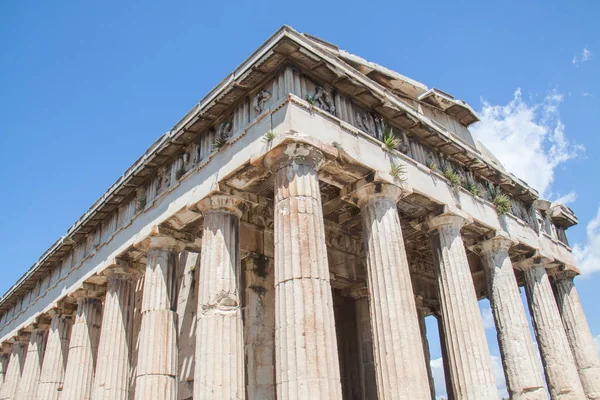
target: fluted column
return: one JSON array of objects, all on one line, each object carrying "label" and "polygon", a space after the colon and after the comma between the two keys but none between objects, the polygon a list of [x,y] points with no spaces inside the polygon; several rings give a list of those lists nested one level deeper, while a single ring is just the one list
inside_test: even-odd
[{"label": "fluted column", "polygon": [[377,399],[377,384],[375,368],[375,363],[373,351],[373,339],[371,325],[368,290],[365,284],[351,290],[350,296],[354,301],[356,319],[359,362],[362,395],[361,399]]},{"label": "fluted column", "polygon": [[324,155],[315,148],[305,144],[291,143],[282,146],[269,153],[266,164],[275,173],[275,199],[274,226],[275,246],[276,341],[276,378],[277,398],[282,400],[293,399],[342,399],[338,352],[322,208],[317,171],[324,161]]},{"label": "fluted column", "polygon": [[142,273],[124,264],[119,262],[107,268],[103,273],[108,277],[107,290],[103,308],[102,327],[100,336],[96,371],[92,395],[93,400],[128,400],[130,392],[130,375],[132,348],[133,322],[135,283]]},{"label": "fluted column", "polygon": [[499,346],[501,353],[508,390],[513,400],[524,400],[547,399],[544,381],[527,320],[513,268],[508,252],[513,243],[508,237],[497,236],[480,244],[480,253],[487,279],[488,295],[496,327]]},{"label": "fluted column", "polygon": [[[10,355],[6,353],[0,353],[0,394],[4,383],[6,373],[10,357]],[[0,350],[4,350],[4,348],[1,348]]]},{"label": "fluted column", "polygon": [[101,323],[102,305],[100,298],[104,289],[93,285],[84,284],[84,289],[75,293],[77,300],[77,308],[75,320],[72,329],[66,370],[65,374],[63,391],[60,397],[66,399],[90,400],[96,362]]},{"label": "fluted column", "polygon": [[71,330],[73,324],[72,309],[61,307],[50,309],[49,314],[51,319],[45,354],[40,375],[40,380],[37,391],[37,400],[58,400],[63,388],[64,378],[68,355]]},{"label": "fluted column", "polygon": [[18,386],[21,379],[24,364],[27,353],[27,349],[29,342],[29,334],[21,334],[16,339],[15,344],[13,342],[11,354],[3,385],[0,394],[0,400],[10,400],[14,399],[17,393]]},{"label": "fluted column", "polygon": [[140,247],[147,249],[147,258],[142,305],[141,309],[142,317],[139,338],[139,350],[137,364],[135,399],[140,400],[152,399],[157,400],[169,400],[177,398],[177,374],[178,360],[177,337],[177,325],[178,317],[176,312],[177,292],[176,266],[178,253],[183,250],[184,246],[182,242],[167,236],[150,236],[141,243]]},{"label": "fluted column", "polygon": [[426,227],[430,232],[434,263],[438,284],[442,321],[448,356],[448,361],[455,398],[463,400],[476,400],[499,399],[492,367],[492,362],[485,335],[484,329],[465,249],[461,234],[461,228],[466,221],[463,217],[453,214],[443,214],[428,221]]},{"label": "fluted column", "polygon": [[41,323],[35,323],[31,333],[25,362],[22,373],[21,379],[19,382],[16,398],[18,400],[30,400],[36,397],[43,360],[47,336],[47,332],[49,325],[45,322]]},{"label": "fluted column", "polygon": [[540,263],[536,263],[524,269],[525,286],[534,329],[537,337],[537,341],[544,367],[549,391],[553,400],[580,400],[585,398],[573,356],[565,332],[551,286],[544,266]]},{"label": "fluted column", "polygon": [[600,399],[600,361],[588,323],[575,286],[573,280],[574,276],[568,272],[565,271],[554,274],[555,291],[558,307],[561,313],[563,323],[579,374],[584,391],[588,399]]},{"label": "fluted column", "polygon": [[448,353],[442,319],[441,313],[438,309],[434,311],[434,316],[437,321],[439,340],[440,338],[440,348],[442,359],[442,363],[444,374],[446,394],[448,400],[456,400],[456,396],[454,394],[454,386],[452,383],[452,376],[450,371],[450,367]]},{"label": "fluted column", "polygon": [[239,220],[242,214],[241,201],[231,196],[215,193],[200,202],[198,206],[203,212],[204,218],[197,313],[196,360],[194,379],[194,399],[205,400],[218,398],[227,399],[245,399],[244,348],[242,312],[241,305],[241,267],[239,253]]},{"label": "fluted column", "polygon": [[420,332],[413,290],[397,206],[397,202],[406,192],[396,185],[380,181],[365,185],[352,194],[351,199],[361,208],[363,234],[367,256],[367,273],[370,296],[370,310],[374,352],[377,378],[378,398],[382,400],[393,399],[429,399],[431,395]]},{"label": "fluted column", "polygon": [[415,298],[418,316],[421,339],[428,378],[431,397],[432,399],[436,399],[435,390],[435,385],[431,368],[430,361],[431,358],[430,353],[429,342],[427,336],[426,317],[430,309],[424,305],[424,300],[421,296],[417,295]]}]

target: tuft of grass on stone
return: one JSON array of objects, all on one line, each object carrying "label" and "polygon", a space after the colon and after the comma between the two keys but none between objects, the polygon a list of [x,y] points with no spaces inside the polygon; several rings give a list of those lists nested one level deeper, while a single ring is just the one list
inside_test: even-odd
[{"label": "tuft of grass on stone", "polygon": [[394,133],[392,128],[388,126],[384,128],[383,135],[383,142],[386,148],[390,150],[395,150],[401,145],[401,141]]},{"label": "tuft of grass on stone", "polygon": [[468,183],[466,189],[472,194],[479,197],[481,194],[481,192],[478,186],[474,183]]},{"label": "tuft of grass on stone", "polygon": [[404,165],[395,163],[392,163],[390,174],[393,178],[396,183],[402,183],[406,182],[407,178],[406,177],[406,170]]},{"label": "tuft of grass on stone", "polygon": [[269,143],[275,139],[277,135],[276,133],[271,130],[268,130],[263,136],[263,140],[265,143]]},{"label": "tuft of grass on stone", "polygon": [[508,213],[511,209],[511,200],[506,194],[500,193],[494,197],[493,202],[494,205],[496,209],[497,214],[500,215],[504,215]]},{"label": "tuft of grass on stone", "polygon": [[313,95],[306,94],[305,99],[310,105],[315,106],[317,102]]},{"label": "tuft of grass on stone", "polygon": [[450,181],[451,185],[456,186],[460,186],[462,182],[460,177],[454,170],[450,168],[446,168],[443,172],[443,175]]}]

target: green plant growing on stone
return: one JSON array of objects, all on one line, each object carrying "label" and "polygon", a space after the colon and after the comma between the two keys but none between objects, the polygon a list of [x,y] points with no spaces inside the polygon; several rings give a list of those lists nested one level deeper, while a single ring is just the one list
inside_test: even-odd
[{"label": "green plant growing on stone", "polygon": [[498,215],[502,215],[506,214],[510,211],[511,207],[511,201],[509,197],[505,194],[503,193],[499,193],[493,198],[493,203],[496,209],[496,211]]},{"label": "green plant growing on stone", "polygon": [[386,147],[390,150],[394,150],[398,148],[401,144],[401,140],[395,135],[392,128],[388,126],[386,126],[383,130],[383,142]]},{"label": "green plant growing on stone", "polygon": [[445,168],[443,171],[443,175],[450,181],[451,185],[456,186],[460,186],[462,182],[460,177],[453,169],[449,168]]},{"label": "green plant growing on stone", "polygon": [[307,94],[305,97],[305,99],[310,105],[315,106],[317,102],[317,101],[313,95]]},{"label": "green plant growing on stone", "polygon": [[437,170],[437,165],[434,161],[430,161],[428,165],[427,165],[430,170],[435,171]]},{"label": "green plant growing on stone", "polygon": [[478,186],[474,183],[471,182],[467,184],[466,189],[472,194],[479,197],[481,194],[481,192]]},{"label": "green plant growing on stone", "polygon": [[406,170],[404,165],[395,163],[392,163],[390,173],[396,183],[403,183],[407,180],[406,175]]},{"label": "green plant growing on stone", "polygon": [[263,140],[265,143],[269,143],[276,138],[277,134],[271,130],[268,130],[263,136]]},{"label": "green plant growing on stone", "polygon": [[215,150],[218,150],[225,146],[227,144],[228,138],[221,135],[217,135],[212,144],[212,148]]}]

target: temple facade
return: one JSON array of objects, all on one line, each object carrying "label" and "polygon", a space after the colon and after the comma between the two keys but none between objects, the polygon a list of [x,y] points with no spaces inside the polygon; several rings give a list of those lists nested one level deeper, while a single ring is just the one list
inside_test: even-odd
[{"label": "temple facade", "polygon": [[[511,173],[471,135],[468,127],[479,119],[467,103],[342,50],[328,42],[283,26],[142,155],[70,229],[0,299],[0,399],[81,400],[268,399],[435,399],[424,318],[433,314],[438,321],[449,399],[499,400],[478,300],[490,299],[510,399],[600,399],[600,363],[573,280],[579,273],[564,231],[578,222],[571,209],[540,199],[537,192]],[[528,310],[521,301],[520,286],[527,292]],[[526,313],[530,314],[536,337],[531,335]]]}]

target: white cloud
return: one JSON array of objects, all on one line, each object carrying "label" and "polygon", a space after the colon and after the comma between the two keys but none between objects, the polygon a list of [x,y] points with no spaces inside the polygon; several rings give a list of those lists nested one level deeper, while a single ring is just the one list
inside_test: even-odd
[{"label": "white cloud", "polygon": [[585,245],[577,244],[573,247],[573,253],[576,260],[576,264],[579,268],[581,270],[582,276],[588,276],[594,272],[600,271],[600,207],[595,217],[587,224],[586,229],[587,242]]},{"label": "white cloud", "polygon": [[594,340],[595,345],[598,352],[600,355],[600,335],[599,335],[595,337]]},{"label": "white cloud", "polygon": [[572,191],[555,199],[552,203],[555,204],[560,204],[567,205],[573,203],[577,198],[577,194]]},{"label": "white cloud", "polygon": [[572,63],[576,66],[578,66],[583,63],[589,60],[592,54],[590,50],[586,47],[582,50],[582,51],[580,55],[575,55],[573,58]]},{"label": "white cloud", "polygon": [[482,108],[479,114],[481,121],[473,127],[472,132],[476,139],[480,141],[496,156],[509,172],[511,172],[539,191],[541,196],[547,198],[551,196],[551,188],[554,178],[554,172],[557,167],[581,153],[584,148],[571,142],[565,135],[565,127],[560,118],[559,108],[563,100],[563,95],[556,90],[550,91],[541,102],[534,104],[528,104],[522,97],[521,89],[517,89],[514,93],[512,100],[505,105],[494,105],[484,100]]},{"label": "white cloud", "polygon": [[[436,400],[447,399],[442,357],[436,359],[432,359],[430,362],[432,373],[434,380],[436,395]],[[499,356],[492,356],[492,364],[498,392],[501,398],[508,398],[508,394],[501,360]]]},{"label": "white cloud", "polygon": [[481,312],[484,328],[490,330],[495,330],[495,324],[492,313],[491,309],[488,305],[487,307],[483,307],[481,308]]}]

